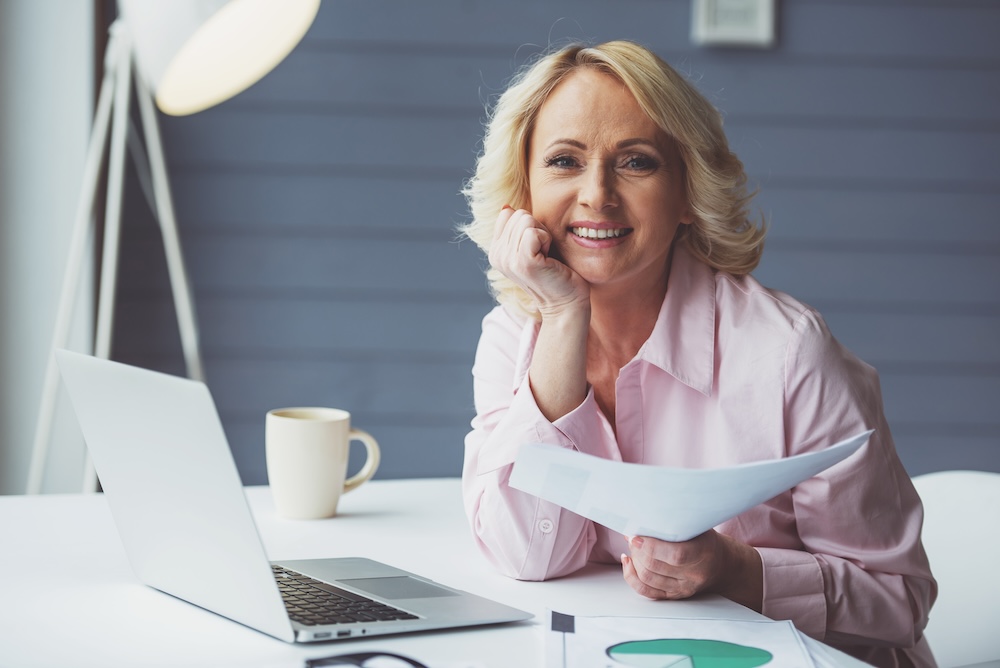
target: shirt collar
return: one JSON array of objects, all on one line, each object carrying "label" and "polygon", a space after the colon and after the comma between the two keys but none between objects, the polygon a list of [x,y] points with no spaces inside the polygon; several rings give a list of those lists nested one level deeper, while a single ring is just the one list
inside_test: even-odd
[{"label": "shirt collar", "polygon": [[[651,335],[638,352],[635,358],[656,366],[702,394],[711,397],[714,381],[715,359],[715,324],[716,296],[714,271],[707,265],[693,257],[682,244],[674,247],[667,292]],[[521,332],[513,384],[515,390],[520,386],[528,372],[540,324],[536,319],[528,318]]]},{"label": "shirt collar", "polygon": [[715,359],[715,329],[716,295],[714,271],[706,264],[693,257],[683,244],[675,246],[668,282],[668,289],[651,335],[635,357],[658,367],[704,395],[711,396],[714,381]]}]

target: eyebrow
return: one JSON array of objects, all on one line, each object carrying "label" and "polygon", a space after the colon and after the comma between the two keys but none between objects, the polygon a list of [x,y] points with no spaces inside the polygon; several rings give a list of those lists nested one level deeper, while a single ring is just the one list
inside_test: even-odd
[{"label": "eyebrow", "polygon": [[[648,146],[658,151],[661,150],[655,141],[646,138],[636,137],[622,140],[616,144],[616,148],[620,149],[640,145]],[[566,138],[560,138],[551,142],[547,147],[547,150],[557,145],[568,145],[585,151],[587,147],[584,143],[574,139]]]}]

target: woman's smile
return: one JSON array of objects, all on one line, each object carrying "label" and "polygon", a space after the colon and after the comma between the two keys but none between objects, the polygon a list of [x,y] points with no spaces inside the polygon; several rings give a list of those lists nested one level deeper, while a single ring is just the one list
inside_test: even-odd
[{"label": "woman's smile", "polygon": [[570,236],[583,247],[590,248],[604,248],[616,245],[633,232],[633,228],[613,225],[575,224],[569,228]]}]

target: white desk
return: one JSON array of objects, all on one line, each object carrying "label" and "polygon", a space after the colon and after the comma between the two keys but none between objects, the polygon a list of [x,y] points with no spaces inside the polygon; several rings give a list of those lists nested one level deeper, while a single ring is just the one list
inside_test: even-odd
[{"label": "white desk", "polygon": [[[366,649],[384,649],[410,655],[430,665],[474,659],[491,668],[543,667],[543,619],[546,608],[579,615],[694,616],[759,619],[759,615],[725,599],[713,596],[678,602],[652,602],[633,593],[622,580],[619,568],[592,565],[574,576],[542,583],[517,582],[496,574],[475,549],[463,513],[458,479],[375,481],[342,498],[339,517],[327,520],[287,521],[276,516],[268,487],[249,487],[246,492],[271,559],[367,556],[534,613],[535,620],[514,624],[304,646],[289,645],[142,585],[132,576],[103,495],[0,496],[0,667],[66,666],[97,667],[129,666],[298,667],[305,658]],[[820,665],[853,666],[865,665],[811,640],[809,645]]]}]

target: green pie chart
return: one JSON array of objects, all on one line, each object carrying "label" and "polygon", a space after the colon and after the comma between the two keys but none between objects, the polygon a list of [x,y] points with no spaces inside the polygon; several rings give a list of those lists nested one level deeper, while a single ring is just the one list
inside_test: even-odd
[{"label": "green pie chart", "polygon": [[771,653],[761,649],[722,641],[695,639],[659,639],[655,640],[629,641],[609,647],[607,651],[608,656],[621,663],[638,668],[755,668],[770,662],[773,657]]}]

